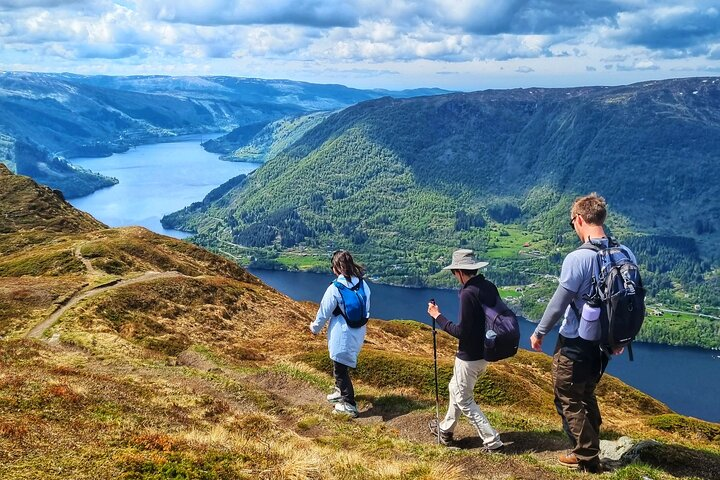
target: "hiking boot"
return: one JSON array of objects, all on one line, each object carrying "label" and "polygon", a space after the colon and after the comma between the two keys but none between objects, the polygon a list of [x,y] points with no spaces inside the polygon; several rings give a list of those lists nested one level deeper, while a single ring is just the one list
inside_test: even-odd
[{"label": "hiking boot", "polygon": [[504,446],[505,446],[502,442],[498,440],[496,443],[489,445],[484,445],[481,450],[485,452],[492,453],[494,453],[501,452]]},{"label": "hiking boot", "polygon": [[335,403],[335,407],[333,411],[334,414],[341,414],[349,416],[352,418],[357,418],[359,414],[357,407],[346,402],[340,401],[341,402]]},{"label": "hiking boot", "polygon": [[573,452],[567,455],[561,454],[558,458],[559,463],[567,467],[572,468],[579,468],[579,460]]},{"label": "hiking boot", "polygon": [[[439,439],[441,444],[447,446],[451,445],[453,442],[453,432],[451,432],[440,430]],[[436,438],[438,437],[438,426],[437,421],[434,419],[429,422],[429,429],[431,434]]]},{"label": "hiking boot", "polygon": [[342,401],[342,395],[339,389],[336,387],[333,392],[327,395],[326,397],[328,402],[333,403],[337,403]]}]

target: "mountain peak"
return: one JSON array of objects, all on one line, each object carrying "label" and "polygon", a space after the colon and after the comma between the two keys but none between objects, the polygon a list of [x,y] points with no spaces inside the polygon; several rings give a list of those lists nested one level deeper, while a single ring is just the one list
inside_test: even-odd
[{"label": "mountain peak", "polygon": [[76,209],[66,202],[60,192],[38,184],[29,177],[13,174],[5,165],[0,163],[0,210],[4,219],[0,225],[0,233],[12,233],[24,231],[37,231],[73,233],[79,233],[108,227],[88,214]]}]

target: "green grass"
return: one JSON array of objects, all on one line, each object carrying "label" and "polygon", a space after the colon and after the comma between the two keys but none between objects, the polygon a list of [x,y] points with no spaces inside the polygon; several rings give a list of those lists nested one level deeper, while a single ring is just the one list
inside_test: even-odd
[{"label": "green grass", "polygon": [[[273,370],[309,384],[321,390],[329,390],[334,386],[334,382],[322,375],[309,372],[289,363],[279,363],[270,368]],[[329,366],[329,369],[319,369],[328,373],[332,372],[332,366],[329,362],[329,357],[326,366]],[[322,354],[327,358],[327,351]]]},{"label": "green grass", "polygon": [[[528,231],[517,225],[497,225],[491,227],[486,230],[488,237],[488,244],[487,257],[495,259],[506,259],[529,258],[531,257],[519,254],[520,251],[528,252],[533,251],[538,251],[544,254],[547,248],[545,241],[539,241],[536,234]],[[530,244],[526,248],[524,244]]]},{"label": "green grass", "polygon": [[650,426],[665,431],[683,434],[685,436],[696,437],[704,440],[708,440],[720,445],[720,425],[713,423],[700,420],[675,414],[666,414],[652,417],[646,422]]},{"label": "green grass", "polygon": [[[352,372],[353,377],[377,388],[413,388],[428,398],[435,395],[433,360],[379,351],[366,350],[361,353],[357,368]],[[516,403],[522,399],[524,392],[519,391],[505,375],[493,370],[488,370],[477,382],[475,392],[480,402],[492,405],[506,405]],[[324,350],[302,354],[297,359],[321,371],[331,372],[332,367],[331,362]],[[440,362],[438,366],[438,380],[440,385],[447,385],[452,375],[453,365],[449,362]],[[440,398],[447,399],[447,389],[443,388],[440,392]]]},{"label": "green grass", "polygon": [[68,249],[39,249],[30,252],[30,254],[8,259],[0,262],[0,276],[10,276],[17,277],[26,276],[59,275],[82,272],[85,270],[84,265],[74,257],[73,253]]},{"label": "green grass", "polygon": [[189,452],[182,452],[159,455],[137,455],[133,457],[128,456],[124,459],[123,466],[124,473],[122,478],[128,480],[196,479],[201,480],[242,479],[249,479],[254,477],[243,472],[245,464],[243,457],[226,452],[211,452],[200,454]]},{"label": "green grass", "polygon": [[640,463],[637,463],[620,468],[612,474],[611,478],[615,480],[642,480],[667,478],[667,474],[660,470],[648,465]]},{"label": "green grass", "polygon": [[522,296],[522,292],[515,290],[519,287],[515,286],[507,286],[503,287],[498,287],[499,292],[502,298],[518,298]]},{"label": "green grass", "polygon": [[324,267],[329,268],[330,262],[326,255],[308,254],[304,254],[284,252],[275,260],[289,269],[305,270],[314,269],[320,269]]},{"label": "green grass", "polygon": [[416,321],[408,320],[390,320],[382,323],[382,329],[387,332],[397,337],[404,338],[409,338],[414,332],[423,331],[426,327],[422,324]]},{"label": "green grass", "polygon": [[301,430],[308,430],[312,428],[321,424],[322,419],[317,415],[309,415],[311,416],[304,417],[297,422],[297,428]]},{"label": "green grass", "polygon": [[702,319],[703,317],[689,313],[683,312],[684,313],[671,312],[661,309],[663,315],[659,318],[670,320],[689,321],[693,321],[698,319]]}]

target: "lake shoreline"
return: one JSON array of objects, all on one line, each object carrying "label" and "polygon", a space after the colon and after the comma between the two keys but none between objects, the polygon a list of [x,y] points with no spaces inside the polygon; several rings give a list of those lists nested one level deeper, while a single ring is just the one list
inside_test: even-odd
[{"label": "lake shoreline", "polygon": [[257,165],[221,161],[216,154],[206,152],[199,144],[200,138],[209,138],[220,133],[211,134],[195,134],[172,138],[173,141],[146,144],[109,157],[76,158],[73,163],[81,168],[119,179],[118,184],[96,190],[89,195],[69,199],[69,203],[81,210],[87,211],[97,219],[111,227],[136,225],[176,238],[187,238],[193,234],[174,229],[164,229],[160,222],[162,216],[179,210],[195,202],[200,201],[211,191],[224,183],[229,179],[256,169]]},{"label": "lake shoreline", "polygon": [[[414,286],[410,286],[376,281],[368,278],[374,285],[379,285],[396,288],[400,288],[414,290],[435,290],[451,292],[454,291],[459,291],[459,287]],[[709,352],[720,351],[720,349],[712,348],[707,348],[695,345],[681,345],[634,340],[633,345],[641,344],[646,345],[655,345],[672,348],[687,348],[696,349],[700,351]],[[315,272],[311,270],[270,269],[265,268],[243,267],[249,272],[259,278],[261,278],[253,273],[257,271],[268,272],[307,273],[322,275],[322,272]],[[539,324],[540,320],[535,320],[528,317],[521,313],[517,313],[517,309],[515,305],[510,305],[518,316],[530,323]],[[383,320],[404,320],[402,319],[380,319]],[[190,237],[183,239],[190,242]]]},{"label": "lake shoreline", "polygon": [[[70,163],[73,164],[73,160],[108,158],[116,154],[124,154],[134,148],[161,144],[182,142],[192,140],[192,137],[207,137],[207,140],[219,137],[228,133],[227,131],[210,131],[206,132],[198,132],[180,133],[175,135],[161,136],[148,135],[139,137],[129,142],[117,141],[119,142],[108,142],[80,147],[77,147],[73,150],[56,152],[52,155],[61,156]],[[228,161],[223,159],[218,156],[219,160]],[[210,153],[215,153],[208,150],[204,150]]]}]

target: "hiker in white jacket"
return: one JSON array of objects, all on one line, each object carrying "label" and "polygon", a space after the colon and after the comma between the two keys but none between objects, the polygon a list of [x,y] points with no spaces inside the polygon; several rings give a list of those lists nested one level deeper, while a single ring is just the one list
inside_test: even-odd
[{"label": "hiker in white jacket", "polygon": [[[366,330],[365,323],[369,317],[370,297],[370,288],[363,279],[364,269],[359,265],[355,263],[349,252],[340,250],[334,253],[332,259],[332,270],[338,277],[333,283],[329,285],[322,299],[314,322],[309,325],[313,334],[319,334],[329,319],[329,325],[327,330],[329,355],[333,363],[333,371],[336,386],[333,392],[326,397],[328,401],[335,404],[335,413],[340,413],[355,417],[359,416],[354,396],[354,389],[349,374],[349,368],[355,368],[357,364],[357,359],[364,341]],[[342,287],[361,289],[364,295],[359,295],[358,299],[364,297],[364,318],[361,325],[356,328],[349,326],[346,317],[346,307],[337,282]]]}]

